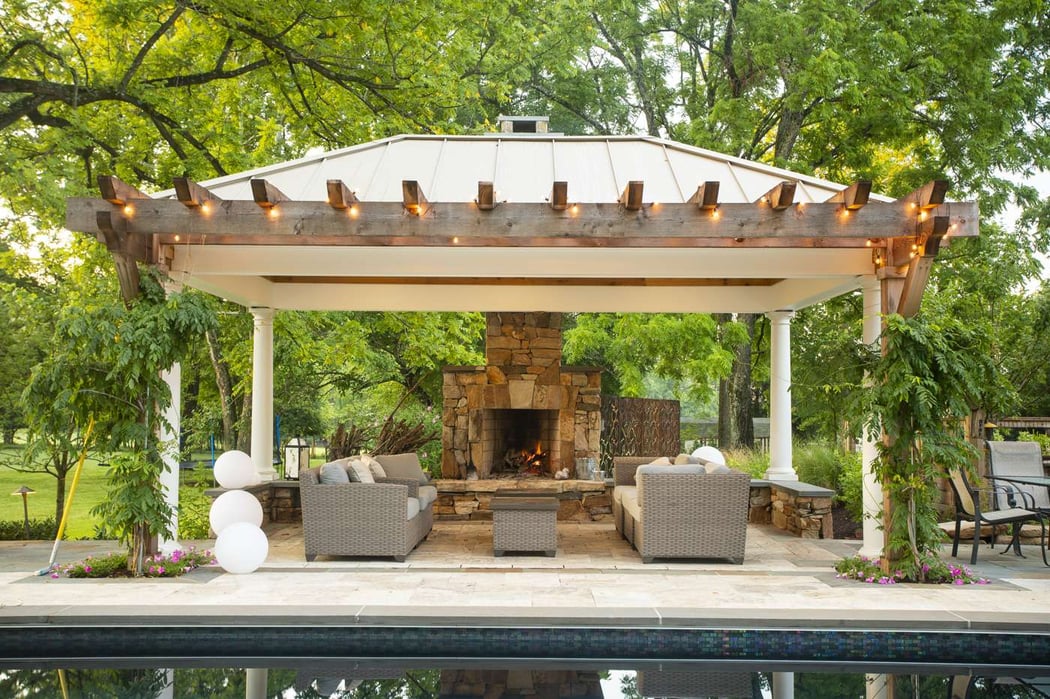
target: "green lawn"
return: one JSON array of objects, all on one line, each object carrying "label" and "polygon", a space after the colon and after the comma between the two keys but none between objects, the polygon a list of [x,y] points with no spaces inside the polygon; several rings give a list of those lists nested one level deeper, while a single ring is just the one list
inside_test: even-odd
[{"label": "green lawn", "polygon": [[[20,447],[0,447],[0,520],[23,522],[22,498],[11,494],[24,485],[36,491],[28,496],[29,519],[40,519],[56,515],[56,479],[43,472],[25,473],[14,470],[5,464],[17,459],[16,455]],[[99,465],[95,459],[88,457],[85,462],[68,517],[64,539],[92,538],[98,521],[89,511],[106,496],[106,468]],[[72,469],[66,478],[66,499],[72,486],[73,475]],[[202,473],[201,466],[195,472],[185,471],[181,473],[183,483],[192,473]],[[209,472],[207,484],[212,484]]]},{"label": "green lawn", "polygon": [[[0,520],[21,522],[24,516],[22,498],[12,494],[24,484],[36,491],[28,496],[29,519],[40,519],[56,515],[56,479],[45,473],[21,473],[7,466],[0,466]],[[65,534],[65,539],[90,538],[95,530],[95,519],[88,513],[105,496],[105,468],[98,465],[97,461],[88,458],[85,463],[70,511]],[[72,485],[72,470],[66,480],[66,498]],[[7,446],[2,450],[4,458],[14,454],[15,450]]]},{"label": "green lawn", "polygon": [[[22,497],[10,495],[24,485],[36,491],[28,497],[29,519],[42,519],[55,514],[56,480],[46,473],[23,473],[14,470],[5,464],[16,460],[20,446],[2,446],[0,450],[0,521],[23,521]],[[104,498],[106,490],[105,467],[99,466],[97,461],[89,457],[85,462],[66,526],[65,539],[91,538],[95,530],[97,521],[89,511]],[[206,479],[206,485],[215,485],[205,464],[192,471],[181,471],[181,480],[184,485],[189,478],[200,477]],[[323,450],[319,449],[312,455],[311,464],[316,466],[324,463]],[[66,480],[66,498],[72,485],[73,475],[72,470]],[[194,455],[195,460],[205,460],[209,457],[204,454]]]}]

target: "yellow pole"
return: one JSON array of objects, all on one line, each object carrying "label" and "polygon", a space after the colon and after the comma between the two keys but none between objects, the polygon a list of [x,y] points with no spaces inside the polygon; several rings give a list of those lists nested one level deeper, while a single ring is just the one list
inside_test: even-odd
[{"label": "yellow pole", "polygon": [[73,478],[59,525],[48,566],[38,571],[36,575],[45,575],[53,569],[57,555],[59,543],[62,538],[75,492],[86,456],[87,447],[94,424],[93,415],[89,420],[83,440],[83,446],[76,465]]}]

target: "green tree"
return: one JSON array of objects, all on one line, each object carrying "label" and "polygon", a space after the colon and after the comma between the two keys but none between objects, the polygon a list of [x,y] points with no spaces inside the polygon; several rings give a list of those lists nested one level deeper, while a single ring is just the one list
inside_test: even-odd
[{"label": "green tree", "polygon": [[569,363],[595,365],[603,368],[603,392],[614,395],[641,396],[645,393],[645,380],[648,374],[674,381],[678,395],[688,395],[699,402],[709,397],[716,380],[728,376],[732,363],[732,347],[745,339],[746,334],[742,327],[733,323],[723,324],[721,336],[718,326],[709,314],[621,314],[577,314],[574,323],[564,331],[564,362]]},{"label": "green tree", "polygon": [[942,534],[937,526],[938,514],[935,506],[939,493],[936,483],[948,468],[971,468],[975,455],[962,430],[962,421],[968,417],[975,397],[980,395],[985,385],[998,381],[985,334],[960,319],[949,317],[932,320],[921,315],[911,318],[889,315],[883,333],[885,349],[873,366],[871,389],[857,393],[870,435],[876,440],[883,431],[888,437],[881,443],[875,469],[893,505],[889,513],[884,559],[889,566],[903,571],[907,579],[924,581],[928,563],[937,560]]},{"label": "green tree", "polygon": [[40,455],[59,480],[56,508],[61,517],[64,479],[79,445],[79,432],[92,416],[97,422],[96,449],[114,454],[114,466],[109,472],[110,497],[92,512],[104,518],[110,531],[129,546],[129,568],[139,573],[151,536],[169,533],[171,512],[155,485],[163,467],[162,452],[172,446],[159,444],[157,440],[171,396],[160,374],[183,356],[189,346],[211,326],[212,318],[196,293],[166,295],[160,283],[151,276],[144,276],[141,295],[127,308],[111,296],[108,303],[92,297],[81,298],[91,304],[66,308],[56,323],[47,359],[35,368],[25,398],[31,426],[27,456],[31,459]]}]

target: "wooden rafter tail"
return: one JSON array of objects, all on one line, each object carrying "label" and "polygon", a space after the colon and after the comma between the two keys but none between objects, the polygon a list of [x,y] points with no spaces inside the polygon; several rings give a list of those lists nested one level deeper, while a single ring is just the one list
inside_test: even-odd
[{"label": "wooden rafter tail", "polygon": [[429,210],[429,203],[422,190],[418,182],[413,180],[402,180],[403,206],[410,214],[417,216],[423,216]]},{"label": "wooden rafter tail", "polygon": [[929,182],[898,200],[907,204],[913,204],[919,211],[927,211],[943,204],[949,187],[948,180],[937,179]]},{"label": "wooden rafter tail", "polygon": [[494,187],[493,183],[488,181],[479,181],[477,197],[475,201],[479,210],[490,211],[494,209],[496,205]]},{"label": "wooden rafter tail", "polygon": [[760,200],[768,203],[773,210],[783,210],[789,207],[794,203],[794,199],[797,183],[793,181],[782,181],[775,186],[762,196]]},{"label": "wooden rafter tail", "polygon": [[567,181],[554,181],[549,199],[549,204],[550,208],[556,211],[563,211],[568,208],[567,189]]},{"label": "wooden rafter tail", "polygon": [[699,209],[706,211],[713,211],[719,207],[718,197],[720,186],[719,181],[706,181],[698,187],[695,193],[688,199],[687,203],[696,204]]},{"label": "wooden rafter tail", "polygon": [[109,175],[100,175],[97,179],[102,198],[114,205],[121,206],[127,205],[130,201],[138,199],[149,199],[150,197],[136,188],[124,182],[115,176]]},{"label": "wooden rafter tail", "polygon": [[643,202],[644,181],[638,180],[631,180],[623,191],[619,199],[619,203],[628,211],[637,211],[642,208]]},{"label": "wooden rafter tail", "polygon": [[326,184],[327,190],[327,199],[330,207],[340,210],[344,210],[354,206],[360,201],[355,192],[350,189],[341,179],[328,179]]},{"label": "wooden rafter tail", "polygon": [[186,177],[177,177],[173,179],[174,188],[176,193],[176,199],[189,208],[198,208],[202,207],[209,202],[213,202],[217,203],[221,202],[221,198],[216,195],[206,188],[190,179]]},{"label": "wooden rafter tail", "polygon": [[827,200],[827,203],[840,203],[845,210],[854,211],[859,209],[868,203],[872,184],[871,180],[858,180],[837,193]]},{"label": "wooden rafter tail", "polygon": [[280,190],[265,179],[257,178],[252,178],[250,184],[254,201],[260,207],[268,209],[273,207],[283,201],[290,201],[290,198],[283,194]]}]

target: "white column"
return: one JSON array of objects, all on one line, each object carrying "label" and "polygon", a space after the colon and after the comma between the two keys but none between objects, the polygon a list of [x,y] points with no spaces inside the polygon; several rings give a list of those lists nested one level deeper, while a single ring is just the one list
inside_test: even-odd
[{"label": "white column", "polygon": [[767,480],[799,480],[793,467],[792,456],[791,400],[790,391],[791,378],[790,343],[790,320],[794,315],[794,311],[778,310],[767,314],[771,322],[770,428],[770,467],[765,476]]},{"label": "white column", "polygon": [[169,668],[160,671],[164,673],[167,683],[160,691],[154,699],[174,699],[174,669]]},{"label": "white column", "polygon": [[166,469],[160,475],[160,487],[167,503],[173,511],[170,538],[160,535],[158,543],[160,552],[167,555],[181,548],[178,537],[179,477],[180,477],[179,438],[181,431],[181,365],[177,363],[160,374],[168,387],[171,395],[171,401],[164,415],[167,425],[162,427],[159,435],[162,459]]},{"label": "white column", "polygon": [[[870,437],[865,429],[862,442],[863,522],[863,544],[859,554],[873,558],[881,556],[884,540],[883,533],[880,529],[883,498],[881,484],[873,472],[873,465],[877,458],[877,442]],[[873,274],[863,278],[863,344],[870,345],[877,341],[881,333],[881,283]]]},{"label": "white column", "polygon": [[267,699],[267,686],[268,670],[265,668],[249,668],[245,670],[246,676],[245,695],[245,699]]},{"label": "white column", "polygon": [[893,676],[885,674],[865,674],[866,684],[865,699],[892,699],[894,692],[894,683],[891,681]]},{"label": "white column", "polygon": [[[170,403],[164,414],[164,419],[167,425],[161,427],[157,436],[165,469],[160,475],[159,486],[173,514],[170,526],[170,538],[160,535],[158,539],[158,547],[160,552],[167,555],[181,547],[178,538],[178,519],[179,497],[181,416],[181,366],[177,361],[168,369],[161,372],[161,377],[169,389],[170,395]],[[167,277],[163,282],[166,297],[182,291],[182,283]]]},{"label": "white column", "polygon": [[794,699],[794,672],[772,672],[772,695],[773,699]]},{"label": "white column", "polygon": [[260,483],[274,480],[276,473],[273,464],[273,308],[253,307],[251,311],[254,321],[253,346],[253,367],[251,433],[251,455]]}]

